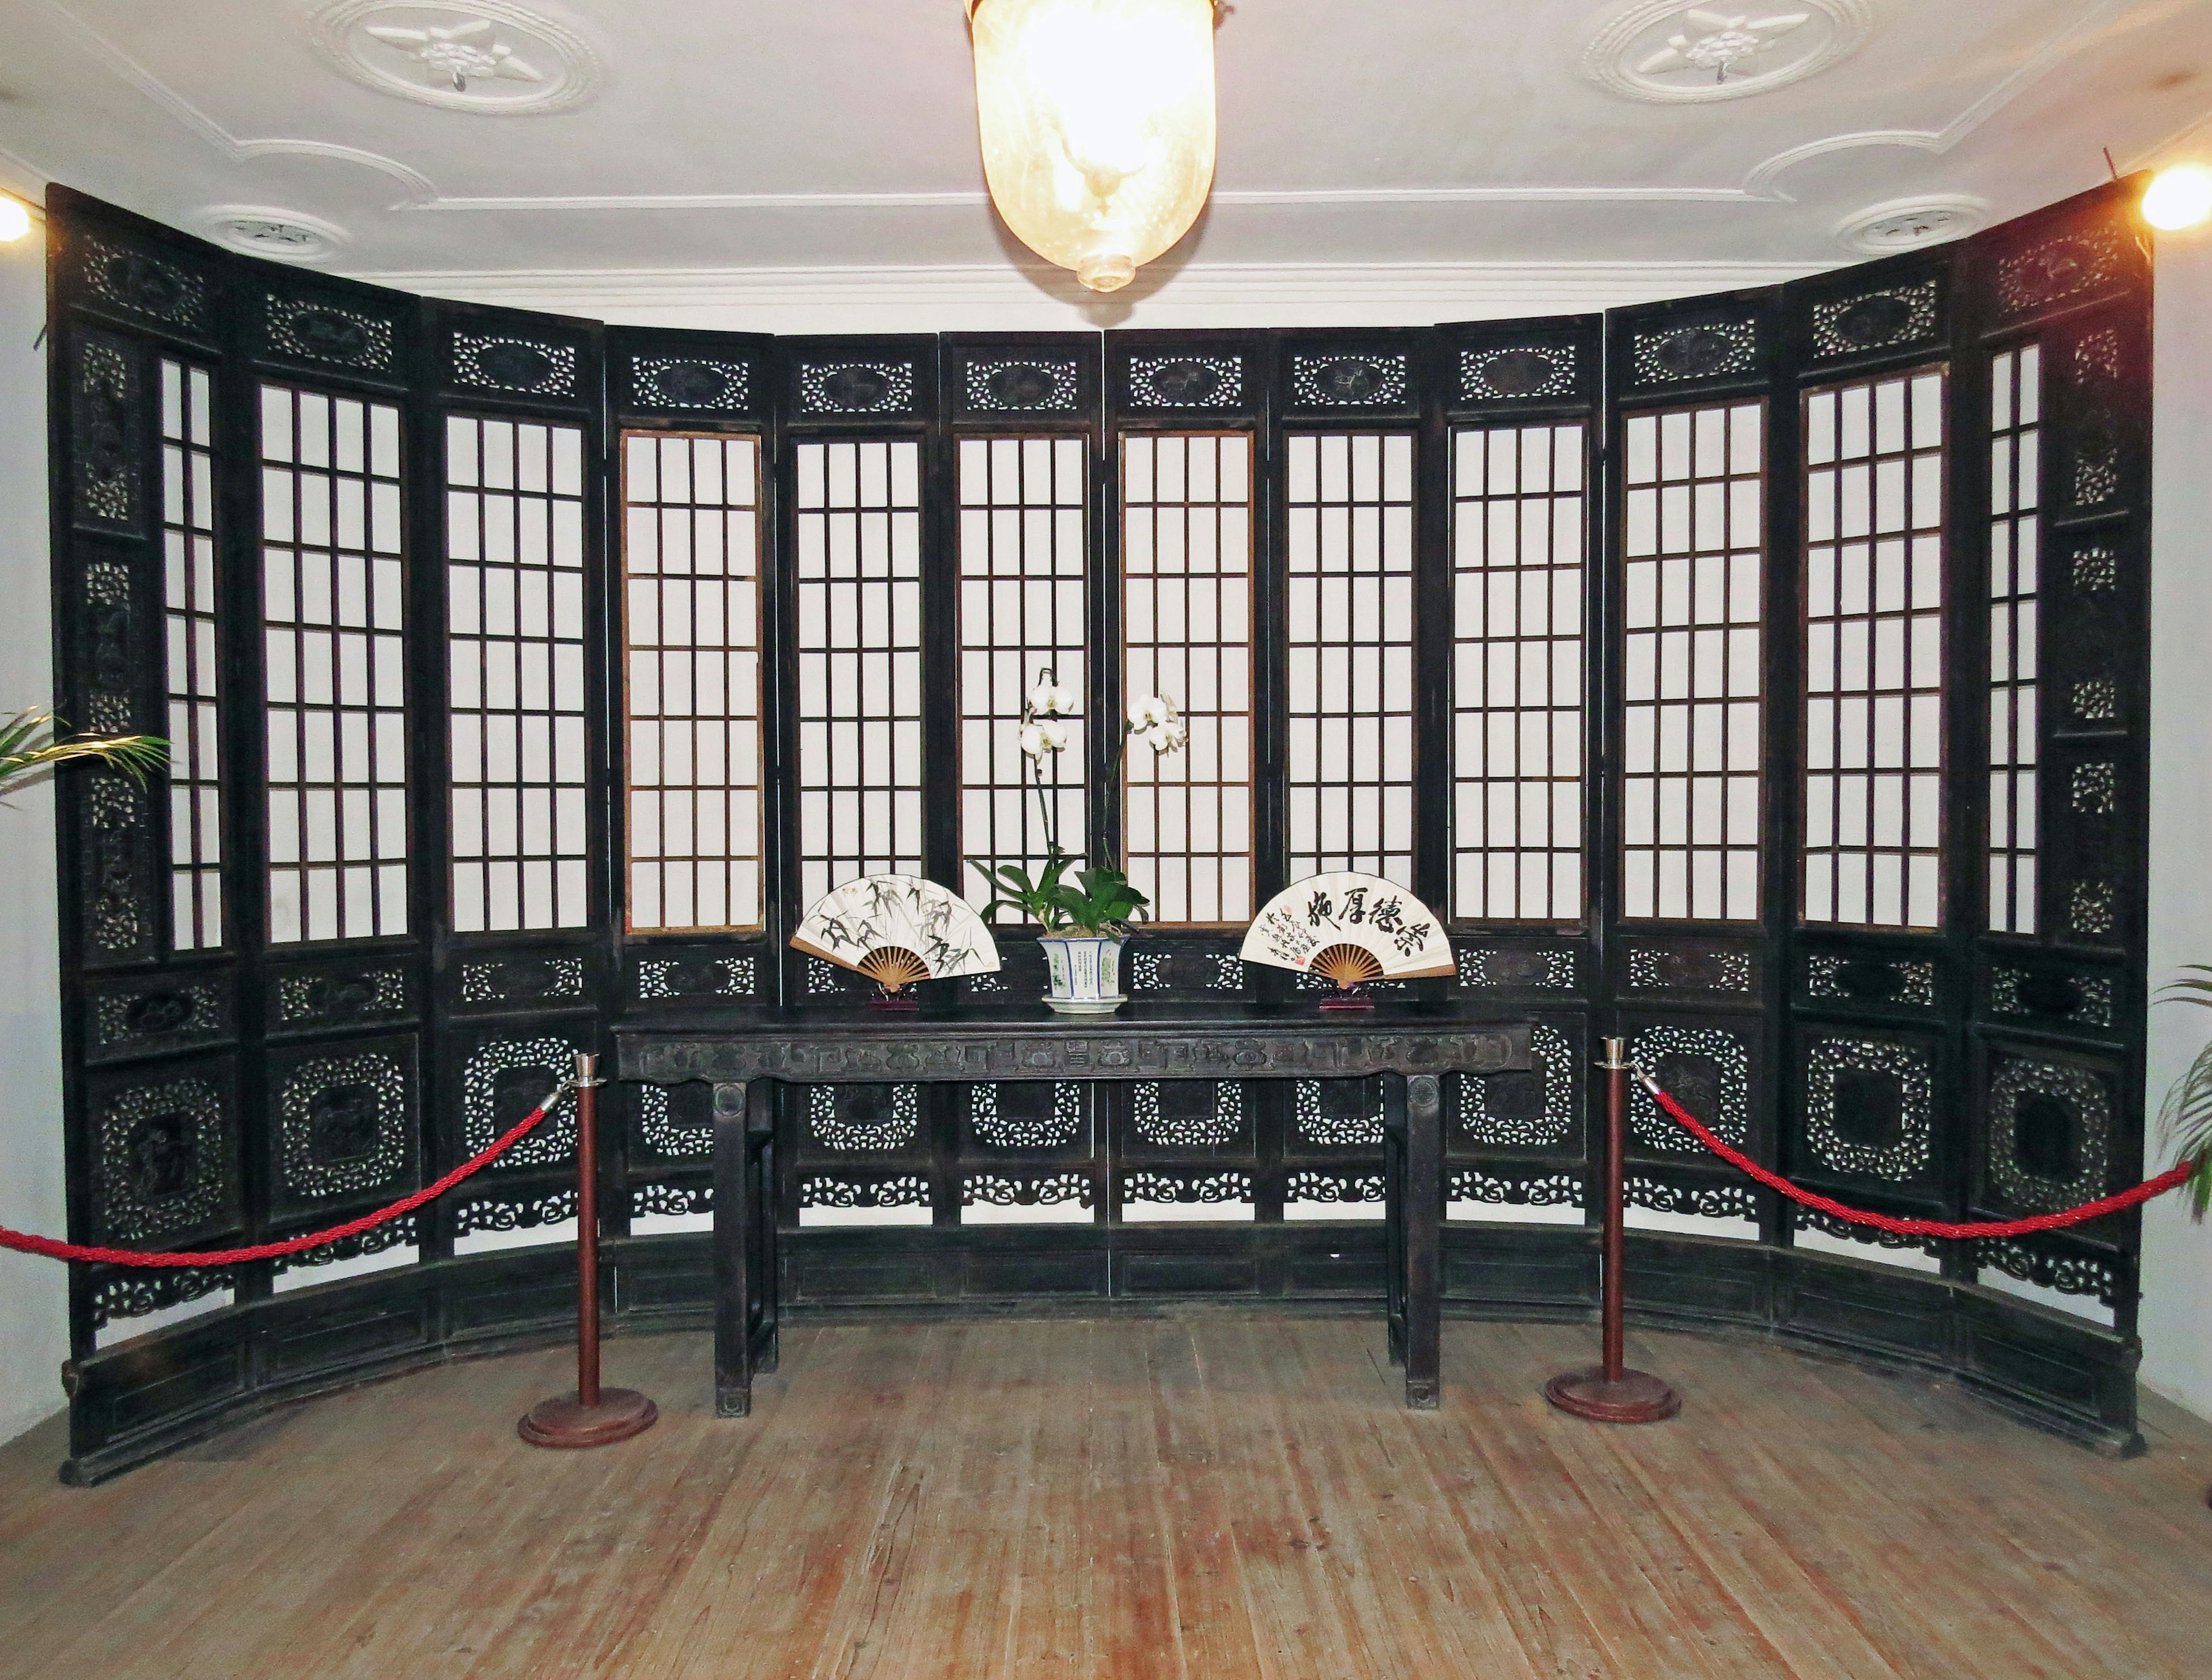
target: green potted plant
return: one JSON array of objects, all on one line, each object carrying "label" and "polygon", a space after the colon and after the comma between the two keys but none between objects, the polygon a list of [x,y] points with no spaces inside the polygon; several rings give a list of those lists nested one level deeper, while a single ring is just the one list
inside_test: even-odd
[{"label": "green potted plant", "polygon": [[31,708],[0,720],[0,798],[15,792],[40,775],[61,764],[78,760],[97,760],[143,782],[149,774],[169,768],[168,742],[150,735],[97,737],[82,734],[65,736],[52,714]]},{"label": "green potted plant", "polygon": [[[1110,861],[1085,869],[1060,843],[1056,807],[1045,782],[1044,765],[1072,744],[1076,697],[1046,667],[1025,699],[1018,737],[1026,773],[1038,801],[1047,842],[1046,858],[1033,873],[1021,864],[970,859],[994,895],[982,912],[991,921],[1001,909],[1017,910],[1036,924],[1049,977],[1047,1005],[1063,1014],[1113,1013],[1126,1000],[1120,985],[1122,945],[1133,924],[1149,916],[1149,901]],[[1115,758],[1118,765],[1134,740],[1164,757],[1182,750],[1188,733],[1171,700],[1154,695],[1137,702],[1122,727]]]},{"label": "green potted plant", "polygon": [[[2161,1131],[2177,1162],[2191,1162],[2194,1170],[2185,1185],[2194,1218],[2201,1223],[2212,1202],[2212,1042],[2208,1042],[2166,1093],[2160,1111]],[[2168,983],[2160,1001],[2184,1002],[2212,1008],[2212,978],[2184,978]],[[2184,965],[2184,975],[2212,976],[2212,965]]]}]

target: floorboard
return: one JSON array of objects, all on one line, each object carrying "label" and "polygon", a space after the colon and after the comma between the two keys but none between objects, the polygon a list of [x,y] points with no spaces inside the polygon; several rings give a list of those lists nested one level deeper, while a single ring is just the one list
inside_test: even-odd
[{"label": "floorboard", "polygon": [[2212,1427],[2150,1402],[2150,1456],[2118,1464],[2031,1431],[1942,1384],[1886,1377],[1772,1347],[1655,1334],[1632,1338],[1632,1361],[1674,1380],[1687,1402],[1679,1421],[1639,1430],[1590,1426],[1552,1412],[1537,1394],[1545,1377],[1589,1359],[1589,1332],[1564,1327],[1448,1324],[1443,1410],[1407,1412],[1374,1321],[1194,1311],[1152,1317],[795,1324],[748,1421],[712,1417],[706,1339],[678,1335],[610,1342],[607,1378],[654,1395],[663,1421],[636,1441],[594,1452],[540,1452],[515,1440],[515,1417],[571,1378],[556,1351],[446,1367],[298,1406],[90,1491],[57,1484],[61,1431],[50,1424],[0,1451],[0,1680],[1014,1680],[1060,1675],[1129,1680],[2204,1680],[2212,1674]]}]

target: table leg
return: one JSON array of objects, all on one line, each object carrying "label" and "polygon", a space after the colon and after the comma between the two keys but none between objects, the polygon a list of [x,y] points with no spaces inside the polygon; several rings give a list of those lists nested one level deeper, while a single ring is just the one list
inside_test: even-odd
[{"label": "table leg", "polygon": [[1405,1240],[1406,1084],[1403,1075],[1390,1074],[1382,1075],[1386,1261],[1386,1329],[1389,1363],[1403,1367],[1406,1357],[1406,1244]]},{"label": "table leg", "polygon": [[1406,1361],[1407,1405],[1416,1409],[1434,1409],[1440,1404],[1441,1231],[1443,1202],[1442,1105],[1439,1078],[1421,1074],[1406,1080],[1407,1107],[1405,1184]]},{"label": "table leg", "polygon": [[752,1183],[748,1086],[720,1083],[714,1087],[715,1415],[723,1417],[746,1416],[750,1411],[752,1257],[756,1210]]},{"label": "table leg", "polygon": [[749,1114],[753,1178],[751,1214],[755,1239],[753,1284],[759,1300],[760,1327],[754,1343],[755,1369],[760,1373],[775,1373],[780,1362],[780,1277],[778,1245],[776,1155],[775,1147],[775,1087],[768,1080],[755,1080],[750,1087]]}]

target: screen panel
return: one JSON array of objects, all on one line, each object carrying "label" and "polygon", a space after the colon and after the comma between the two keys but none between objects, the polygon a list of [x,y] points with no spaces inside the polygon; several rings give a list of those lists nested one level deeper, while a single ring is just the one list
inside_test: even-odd
[{"label": "screen panel", "polygon": [[1759,841],[1763,786],[1764,404],[1693,405],[1632,415],[1626,420],[1623,912],[1632,920],[1755,921],[1759,914]]},{"label": "screen panel", "polygon": [[404,648],[405,579],[400,410],[394,405],[270,383],[261,387],[264,624],[266,663],[270,940],[277,944],[399,934],[407,932],[407,718]]},{"label": "screen panel", "polygon": [[[1086,618],[1088,445],[1079,437],[963,438],[957,449],[962,856],[1035,867],[1048,853],[1048,824],[1064,851],[1079,855],[1085,849],[1085,767],[1088,762],[1085,720],[1064,716],[1065,746],[1034,764],[1021,752],[1019,733],[1025,696],[1047,675],[1080,707],[1087,692]],[[978,905],[989,901],[991,892],[978,871],[963,868],[963,890]]]},{"label": "screen panel", "polygon": [[1287,754],[1289,879],[1346,868],[1381,875],[1411,889],[1413,867],[1414,774],[1413,705],[1414,438],[1409,434],[1295,434],[1285,439],[1287,524]]},{"label": "screen panel", "polygon": [[1823,387],[1805,395],[1805,782],[1803,914],[1806,922],[1931,929],[1940,925],[1943,745],[1944,370],[1936,368]]},{"label": "screen panel", "polygon": [[1989,901],[1987,926],[1995,933],[2034,934],[2038,928],[2038,751],[2041,387],[2041,348],[2032,343],[1996,355],[1991,365],[1990,469]]},{"label": "screen panel", "polygon": [[629,928],[636,934],[688,930],[751,931],[762,926],[760,445],[752,436],[662,432],[626,434],[623,451],[625,770]]},{"label": "screen panel", "polygon": [[1189,733],[1182,751],[1167,755],[1132,741],[1124,759],[1125,868],[1132,883],[1151,898],[1157,925],[1241,924],[1252,915],[1252,439],[1245,434],[1131,434],[1122,439],[1124,696],[1128,703],[1158,694],[1179,707]]},{"label": "screen panel", "polygon": [[456,933],[550,929],[586,926],[587,905],[584,640],[583,429],[573,425],[450,416],[446,422],[453,920]]},{"label": "screen panel", "polygon": [[847,880],[872,873],[921,873],[923,840],[922,755],[921,445],[909,438],[802,442],[795,445],[799,870],[803,909]]},{"label": "screen panel", "polygon": [[1586,429],[1575,423],[1463,428],[1454,433],[1454,915],[1462,920],[1573,922],[1583,916],[1585,507]]},{"label": "screen panel", "polygon": [[165,357],[161,363],[161,390],[166,678],[170,753],[172,949],[180,951],[220,947],[225,941],[222,889],[220,707],[213,430],[213,374],[206,368]]}]

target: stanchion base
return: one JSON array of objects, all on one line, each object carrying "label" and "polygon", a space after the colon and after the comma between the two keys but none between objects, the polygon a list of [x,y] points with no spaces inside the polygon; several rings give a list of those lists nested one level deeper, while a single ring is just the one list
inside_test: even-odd
[{"label": "stanchion base", "polygon": [[1638,1371],[1625,1370],[1619,1383],[1607,1382],[1603,1367],[1593,1367],[1558,1376],[1545,1385],[1544,1396],[1554,1406],[1577,1416],[1603,1422],[1637,1424],[1664,1421],[1678,1415],[1681,1405],[1680,1395],[1659,1378]]},{"label": "stanchion base", "polygon": [[640,1434],[657,1421],[658,1409],[652,1400],[638,1391],[619,1388],[603,1389],[598,1406],[584,1407],[574,1391],[540,1402],[518,1422],[518,1434],[528,1444],[550,1448],[588,1448],[613,1444]]}]

